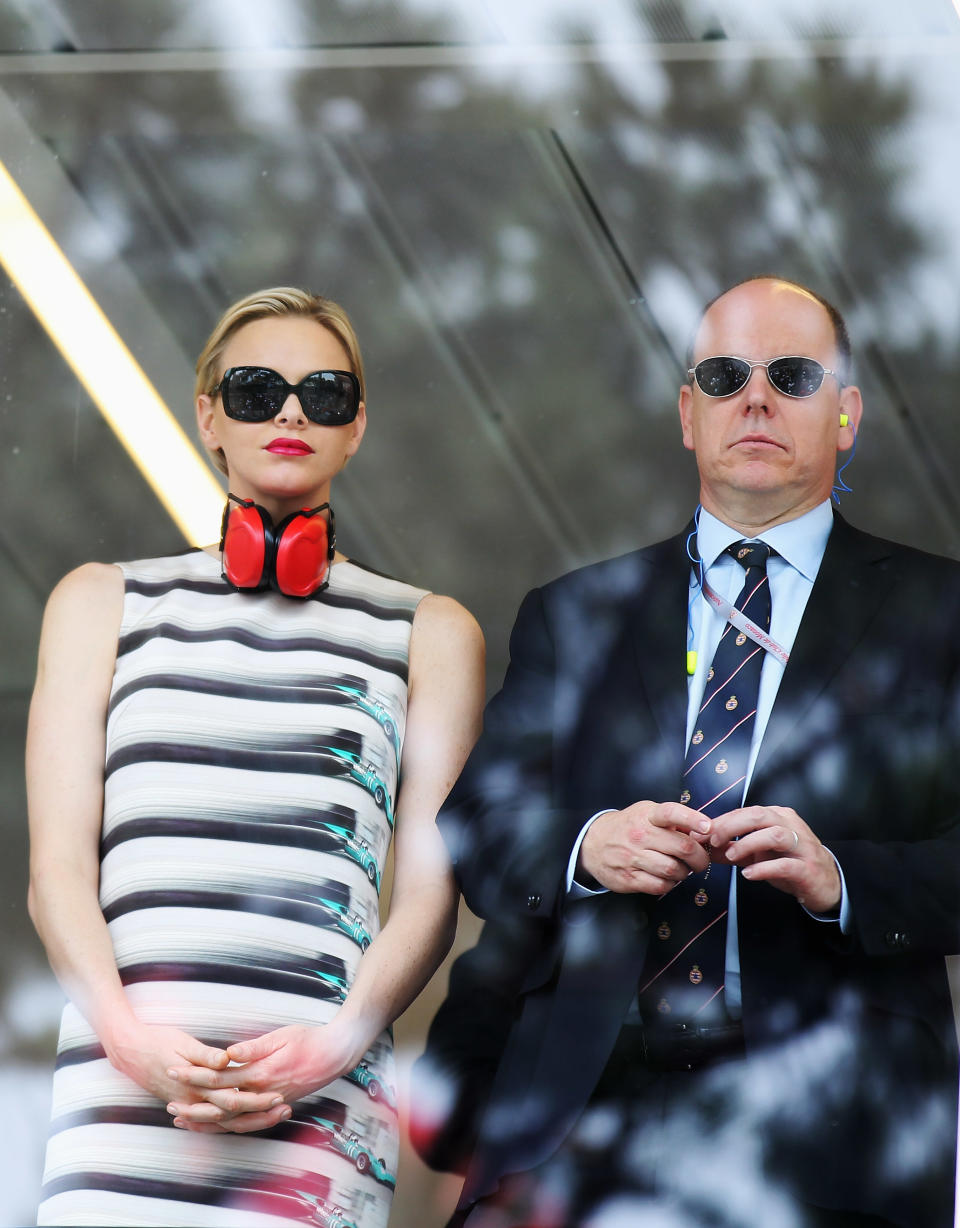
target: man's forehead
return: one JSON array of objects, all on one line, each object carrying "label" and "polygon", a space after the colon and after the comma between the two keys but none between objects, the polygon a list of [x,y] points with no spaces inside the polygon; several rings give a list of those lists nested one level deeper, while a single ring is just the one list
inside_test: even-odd
[{"label": "man's forehead", "polygon": [[734,352],[748,357],[773,356],[784,353],[803,343],[804,351],[825,345],[833,350],[835,341],[834,329],[828,313],[819,300],[804,288],[783,282],[762,280],[738,285],[717,299],[706,311],[698,329],[695,345],[699,353],[704,346],[715,354],[719,342],[726,342],[726,352]]}]

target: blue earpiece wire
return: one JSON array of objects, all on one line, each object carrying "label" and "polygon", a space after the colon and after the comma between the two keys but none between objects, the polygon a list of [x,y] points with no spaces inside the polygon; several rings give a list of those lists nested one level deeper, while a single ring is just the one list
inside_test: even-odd
[{"label": "blue earpiece wire", "polygon": [[843,478],[844,471],[852,462],[856,454],[857,442],[857,433],[856,428],[851,421],[850,425],[853,432],[853,445],[849,456],[837,472],[835,481],[831,493],[834,504],[839,507],[840,501],[840,495],[844,493],[852,493],[852,489]]}]

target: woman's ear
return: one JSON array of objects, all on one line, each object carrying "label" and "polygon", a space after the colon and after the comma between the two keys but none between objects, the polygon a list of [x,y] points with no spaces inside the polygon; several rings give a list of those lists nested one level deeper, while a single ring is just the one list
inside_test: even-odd
[{"label": "woman's ear", "polygon": [[215,414],[214,399],[207,394],[200,394],[196,401],[196,412],[199,436],[206,449],[217,450],[221,447],[215,427]]},{"label": "woman's ear", "polygon": [[359,447],[366,429],[366,415],[365,404],[361,401],[358,407],[358,412],[352,424],[352,433],[346,446],[344,463],[355,454]]}]

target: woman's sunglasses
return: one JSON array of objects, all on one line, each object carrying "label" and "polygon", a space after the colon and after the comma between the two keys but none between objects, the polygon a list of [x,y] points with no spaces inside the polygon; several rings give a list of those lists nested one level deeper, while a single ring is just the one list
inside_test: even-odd
[{"label": "woman's sunglasses", "polygon": [[704,359],[687,372],[689,378],[694,378],[705,395],[716,399],[733,395],[747,384],[754,368],[765,368],[768,380],[777,391],[791,398],[800,399],[812,396],[819,390],[826,375],[833,375],[840,381],[837,372],[825,368],[816,359],[800,356],[780,356],[767,361],[753,361],[731,356],[717,356]]},{"label": "woman's sunglasses", "polygon": [[316,371],[307,375],[298,384],[292,385],[273,369],[251,366],[230,367],[210,394],[220,393],[225,414],[232,419],[248,422],[264,422],[276,416],[291,393],[296,393],[307,419],[319,425],[346,425],[356,418],[360,400],[360,381],[352,372],[336,370]]}]

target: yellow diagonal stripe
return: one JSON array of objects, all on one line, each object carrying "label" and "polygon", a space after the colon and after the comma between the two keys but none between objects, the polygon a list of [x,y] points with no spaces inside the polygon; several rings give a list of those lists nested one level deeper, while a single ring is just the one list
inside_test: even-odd
[{"label": "yellow diagonal stripe", "polygon": [[216,539],[224,496],[209,468],[131,354],[1,161],[0,164],[0,262],[162,503],[191,545],[205,544]]}]

